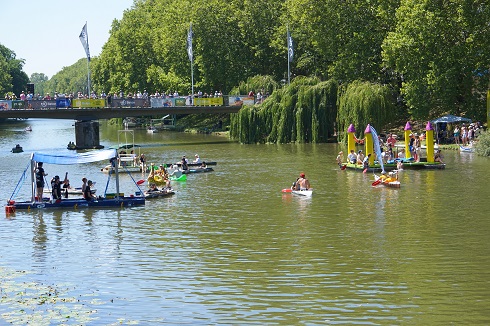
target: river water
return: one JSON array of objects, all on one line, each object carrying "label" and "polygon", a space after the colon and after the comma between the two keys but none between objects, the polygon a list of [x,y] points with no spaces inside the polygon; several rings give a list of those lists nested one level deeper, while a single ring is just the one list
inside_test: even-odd
[{"label": "river water", "polygon": [[[136,132],[136,142],[152,163],[177,161],[183,155],[191,157],[198,152],[204,160],[218,161],[214,172],[189,176],[186,182],[174,182],[175,196],[148,201],[144,207],[120,209],[18,212],[0,219],[0,324],[69,325],[182,325],[331,325],[477,325],[490,324],[489,168],[490,160],[470,153],[445,152],[447,168],[443,170],[401,171],[401,189],[372,188],[373,175],[339,169],[334,162],[340,146],[331,144],[241,145],[222,136],[168,132],[149,134],[142,130]],[[0,150],[5,158],[0,164],[2,202],[7,201],[27,164],[32,151],[68,153],[67,143],[74,140],[73,121],[29,120],[0,125]],[[102,192],[107,178],[100,170],[106,162],[75,166],[44,165],[49,176],[69,174],[72,185],[80,185],[83,176],[95,181],[98,189]],[[301,198],[279,191],[289,186],[300,172],[305,172],[315,190],[312,198]],[[101,122],[101,144],[107,147],[118,144],[117,128]],[[132,181],[128,176],[121,176],[121,187],[129,187]],[[24,147],[25,153],[9,153],[17,143]],[[34,129],[31,133],[23,130],[28,124]]]}]

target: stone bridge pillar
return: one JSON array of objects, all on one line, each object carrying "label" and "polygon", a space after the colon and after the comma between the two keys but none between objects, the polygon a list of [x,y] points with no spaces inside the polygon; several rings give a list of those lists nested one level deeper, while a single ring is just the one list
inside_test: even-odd
[{"label": "stone bridge pillar", "polygon": [[79,121],[81,120],[75,122],[75,129],[76,149],[100,149],[104,147],[100,145],[99,130],[99,123],[97,120]]}]

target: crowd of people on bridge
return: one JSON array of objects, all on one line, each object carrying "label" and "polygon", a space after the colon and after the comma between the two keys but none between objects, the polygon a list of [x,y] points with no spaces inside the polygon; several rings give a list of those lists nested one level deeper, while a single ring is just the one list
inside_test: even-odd
[{"label": "crowd of people on bridge", "polygon": [[[59,98],[76,99],[105,99],[109,97],[113,99],[137,99],[160,98],[166,99],[182,97],[191,98],[192,94],[190,93],[186,96],[180,95],[178,91],[170,92],[172,91],[162,92],[156,91],[150,94],[145,89],[143,92],[139,91],[126,93],[122,91],[111,93],[107,93],[103,92],[97,95],[93,90],[90,95],[89,95],[80,91],[78,92],[65,93],[53,92],[47,92],[43,95],[39,93],[35,95],[30,92],[26,92],[22,91],[18,97],[14,92],[9,92],[4,95],[4,100],[20,100],[24,101],[37,100],[55,100]],[[209,92],[205,92],[199,90],[194,93],[194,98],[212,98],[223,97],[223,94],[221,90],[212,90]],[[263,89],[256,92],[250,90],[247,96],[255,98],[256,103],[261,103],[269,96],[269,92],[265,92]]]},{"label": "crowd of people on bridge", "polygon": [[[108,94],[104,92],[97,94],[93,91],[89,95],[80,91],[76,93],[59,93],[55,91],[52,97],[50,92],[46,92],[44,96],[39,93],[35,95],[30,92],[26,92],[22,91],[18,97],[14,92],[9,92],[4,95],[4,100],[20,100],[24,101],[37,100],[55,100],[59,98],[78,99],[105,99],[110,96],[114,99],[131,99],[135,98],[139,99],[158,98],[174,98],[183,97],[177,91],[171,92],[172,91],[164,92],[155,91],[152,95],[145,90],[142,92],[138,90],[137,92],[126,92],[121,91]],[[222,97],[223,95],[222,91],[203,92],[200,90],[194,93],[194,98],[203,98]],[[186,97],[191,97],[190,92]]]},{"label": "crowd of people on bridge", "polygon": [[[67,93],[51,92],[47,92],[43,95],[39,93],[35,95],[31,92],[26,92],[22,91],[18,96],[12,92],[7,93],[3,96],[5,100],[16,100],[25,101],[27,103],[32,100],[43,100],[47,101],[51,100],[66,99],[70,100],[79,99],[107,99],[111,104],[111,100],[116,99],[161,99],[186,98],[186,105],[192,105],[193,101],[193,98],[216,98],[223,97],[223,94],[221,90],[212,90],[209,92],[198,90],[192,94],[191,92],[184,96],[180,95],[178,91],[170,91],[164,92],[156,91],[150,94],[146,89],[141,92],[140,90],[133,92],[125,92],[121,90],[118,92],[112,92],[110,93],[102,92],[98,94],[93,90],[90,95],[80,91]],[[254,103],[261,104],[269,95],[269,93],[260,88],[256,93],[252,90],[249,91],[248,96],[254,98]]]}]

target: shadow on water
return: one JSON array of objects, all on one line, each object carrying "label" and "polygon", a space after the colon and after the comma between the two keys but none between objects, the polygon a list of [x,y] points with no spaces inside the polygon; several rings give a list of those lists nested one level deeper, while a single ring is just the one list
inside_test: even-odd
[{"label": "shadow on water", "polygon": [[153,143],[138,145],[139,147],[144,148],[166,147],[179,146],[187,146],[206,145],[225,144],[234,143],[238,143],[238,142],[227,140],[218,140],[214,141],[210,141],[190,142],[186,142],[164,143]]}]

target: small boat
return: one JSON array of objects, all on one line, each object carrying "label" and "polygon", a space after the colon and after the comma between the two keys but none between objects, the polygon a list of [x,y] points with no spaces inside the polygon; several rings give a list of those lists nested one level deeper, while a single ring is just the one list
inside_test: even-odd
[{"label": "small boat", "polygon": [[144,192],[144,195],[146,199],[156,198],[167,197],[174,195],[176,193],[170,188],[164,188],[154,191],[149,191],[149,190]]},{"label": "small boat", "polygon": [[300,196],[311,197],[313,192],[313,189],[309,188],[311,189],[303,190],[291,190],[292,194]]},{"label": "small boat", "polygon": [[467,146],[465,147],[461,145],[460,146],[460,152],[472,153],[474,152],[474,148],[472,147]]},{"label": "small boat", "polygon": [[[101,171],[105,173],[112,173],[116,170],[114,166],[117,163],[119,170],[132,173],[144,173],[149,171],[149,167],[146,163],[142,163],[141,158],[145,154],[141,154],[141,146],[134,143],[134,130],[118,130],[118,145],[110,147],[116,149],[119,153],[117,159],[109,164],[102,168],[101,167]],[[128,143],[129,140],[132,140],[132,143]],[[135,153],[137,149],[138,153]]]},{"label": "small boat", "polygon": [[14,147],[13,147],[11,151],[13,152],[11,153],[19,153],[23,152],[23,148],[18,144]]},{"label": "small boat", "polygon": [[163,176],[157,175],[150,175],[147,179],[147,180],[149,184],[153,183],[157,185],[158,186],[166,185],[167,184],[167,180],[162,177]]},{"label": "small boat", "polygon": [[[340,166],[341,171],[347,169],[351,170],[355,170],[361,172],[365,171],[368,172],[381,172],[382,168],[380,164],[376,164],[370,165],[367,169],[361,164],[346,163],[342,163],[342,166]],[[388,163],[384,165],[385,170],[392,170],[397,168],[397,166],[396,162],[388,162]]]},{"label": "small boat", "polygon": [[401,184],[399,180],[398,179],[398,174],[397,176],[398,171],[391,171],[388,175],[388,176],[384,174],[380,176],[376,175],[375,176],[375,180],[372,184],[373,188],[379,185],[392,188],[400,188]]},{"label": "small boat", "polygon": [[150,133],[158,133],[158,129],[157,128],[153,126],[149,126],[147,129],[147,132]]},{"label": "small boat", "polygon": [[70,150],[76,150],[77,148],[75,143],[70,141],[67,146],[67,149]]},{"label": "small boat", "polygon": [[187,179],[187,178],[186,174],[180,174],[179,176],[175,175],[176,176],[172,175],[170,176],[170,180],[173,181],[186,181]]},{"label": "small boat", "polygon": [[32,131],[32,127],[31,126],[27,126],[25,129],[26,132],[28,132]]},{"label": "small boat", "polygon": [[[186,164],[190,167],[194,167],[201,166],[202,162],[196,163],[198,162],[190,162]],[[217,165],[217,162],[213,161],[210,162],[206,161],[205,162],[207,166],[213,166]],[[178,163],[172,163],[174,164],[173,165],[181,166],[181,162],[176,162]],[[166,164],[169,166],[171,166],[172,164]]]},{"label": "small boat", "polygon": [[281,189],[283,193],[289,193],[300,196],[307,197],[311,197],[313,192],[313,188],[306,189],[300,190],[293,190],[290,188]]},{"label": "small boat", "polygon": [[210,172],[214,171],[214,169],[210,167],[208,167],[202,168],[198,167],[196,168],[184,170],[181,172],[184,174],[203,173]]}]

